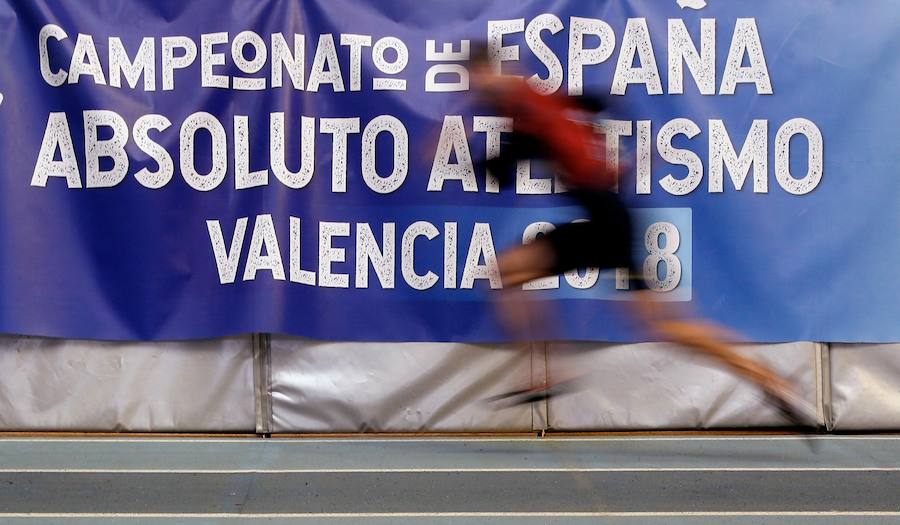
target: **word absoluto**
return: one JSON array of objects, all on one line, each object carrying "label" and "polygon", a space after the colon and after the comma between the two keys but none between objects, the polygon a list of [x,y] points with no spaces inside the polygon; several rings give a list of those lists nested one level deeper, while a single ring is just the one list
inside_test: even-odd
[{"label": "word absoluto", "polygon": [[[459,251],[459,223],[450,221],[437,225],[427,221],[415,221],[399,233],[396,222],[382,223],[377,237],[370,222],[318,222],[315,243],[306,242],[301,218],[289,217],[289,239],[287,248],[280,243],[272,216],[264,213],[255,217],[248,247],[246,240],[250,218],[244,216],[235,221],[230,240],[226,238],[220,220],[207,220],[207,227],[221,285],[234,284],[239,277],[239,268],[243,262],[242,281],[255,281],[261,271],[275,280],[328,288],[370,288],[395,289],[398,285],[397,268],[399,263],[400,277],[407,287],[416,290],[427,290],[439,286],[445,289],[473,289],[478,281],[484,281],[493,289],[502,288],[491,224],[474,222],[467,249]],[[681,280],[681,262],[677,255],[680,244],[680,233],[674,224],[662,221],[650,225],[644,236],[646,255],[643,264],[644,276],[650,288],[662,292],[674,290]],[[561,277],[574,289],[590,289],[598,283],[600,272],[595,268],[568,271]],[[437,251],[442,254],[440,265],[429,268],[416,258],[417,250],[431,242],[440,243]],[[552,230],[555,225],[545,222],[529,224],[523,233],[522,242],[527,243]],[[560,288],[560,275],[527,282],[522,288],[530,291]],[[308,248],[317,248],[318,261],[313,269],[303,268],[300,255]],[[628,269],[618,269],[616,276],[615,289],[628,290]],[[347,261],[348,250],[356,256],[352,264]],[[336,265],[353,270],[353,275],[341,271]]]},{"label": "word absoluto", "polygon": [[[371,79],[371,90],[407,90],[407,79],[396,77],[405,71],[410,57],[408,44],[390,35],[376,40],[371,35],[349,34],[319,34],[311,62],[306,59],[306,35],[276,33],[265,36],[246,30],[231,37],[227,32],[205,33],[197,40],[184,36],[143,37],[140,46],[130,54],[120,37],[111,37],[99,47],[91,34],[77,34],[74,47],[64,42],[71,37],[62,27],[50,23],[42,28],[38,36],[41,75],[50,86],[77,84],[89,77],[94,84],[149,91],[177,89],[176,74],[189,75],[202,87],[248,91],[283,88],[316,92],[326,86],[335,92],[363,90],[364,58],[369,58],[374,70],[384,75]],[[506,43],[505,39],[523,38],[528,50],[546,69],[545,75],[533,74],[528,80],[537,91],[546,94],[557,92],[566,79],[568,95],[579,95],[583,92],[585,68],[608,62],[616,49],[617,35],[607,22],[594,18],[572,17],[568,18],[568,47],[563,60],[543,38],[562,32],[567,27],[557,15],[543,13],[527,22],[523,19],[487,21],[488,55],[499,73],[504,63],[520,60],[520,45]],[[772,94],[772,86],[756,22],[753,18],[739,18],[734,22],[727,58],[720,71],[717,67],[717,20],[701,19],[699,47],[695,44],[683,20],[669,18],[667,28],[668,94],[683,94],[685,64],[702,95],[733,95],[739,83],[753,84],[758,94]],[[623,95],[631,84],[643,84],[649,94],[663,94],[657,51],[653,47],[645,18],[630,18],[623,29],[610,94]],[[469,59],[469,40],[460,40],[458,52],[447,42],[439,52],[435,40],[427,40],[425,52],[427,61],[448,63],[430,70],[423,80],[427,91],[460,91],[468,89],[468,73],[460,62]],[[435,77],[437,71],[458,75],[459,81],[442,87]]]},{"label": "word absoluto", "polygon": [[[363,124],[360,118],[338,118],[288,117],[282,112],[269,113],[267,124],[243,115],[235,115],[227,127],[215,116],[205,112],[193,113],[183,121],[177,134],[179,164],[161,143],[175,143],[169,118],[158,114],[144,115],[130,125],[119,114],[108,110],[82,111],[83,145],[77,149],[83,154],[83,176],[65,112],[50,113],[31,181],[32,186],[46,187],[50,178],[64,178],[68,188],[108,188],[121,184],[131,172],[138,184],[151,189],[159,189],[173,182],[176,171],[187,185],[198,191],[211,191],[223,186],[230,172],[234,179],[229,185],[238,190],[269,185],[273,180],[290,189],[306,188],[316,174],[316,139],[331,140],[331,191],[337,193],[347,192],[350,162],[358,163],[363,184],[374,193],[389,194],[404,186],[409,170],[409,134],[403,122],[390,115],[380,115]],[[774,150],[774,176],[782,190],[799,196],[811,192],[820,183],[823,171],[823,137],[813,122],[797,117],[782,123],[772,134],[767,120],[754,120],[738,150],[721,120],[707,121],[708,158],[705,163],[696,152],[673,146],[675,138],[682,135],[692,140],[702,129],[690,119],[676,118],[661,125],[652,139],[652,121],[601,120],[595,130],[606,137],[606,162],[618,168],[621,142],[634,135],[631,164],[636,167],[636,194],[651,194],[651,166],[654,143],[659,156],[670,165],[686,167],[683,177],[668,172],[658,178],[658,186],[671,195],[685,195],[699,188],[706,170],[709,193],[724,192],[726,170],[735,190],[741,190],[752,169],[753,193],[769,192],[769,152]],[[492,116],[474,116],[469,127],[461,115],[445,116],[426,190],[439,193],[449,184],[457,184],[466,192],[498,193],[500,188],[494,173],[476,174],[466,130],[482,136],[487,156],[499,156],[502,134],[513,131],[512,119]],[[553,178],[532,177],[531,162],[523,161],[517,166],[515,191],[519,194],[548,194],[562,190]],[[806,174],[791,174],[791,154],[796,145],[795,135],[806,138]],[[210,135],[209,169],[202,173],[195,163],[198,132]],[[133,171],[126,148],[130,142],[157,165]],[[268,161],[250,155],[251,135],[268,135]],[[392,156],[392,170],[376,171],[377,151]],[[288,126],[299,127],[299,143],[287,145]],[[296,166],[289,167],[288,155],[300,158]],[[392,140],[383,140],[381,148],[376,147],[380,135],[389,135]],[[358,154],[350,154],[351,142]]]}]

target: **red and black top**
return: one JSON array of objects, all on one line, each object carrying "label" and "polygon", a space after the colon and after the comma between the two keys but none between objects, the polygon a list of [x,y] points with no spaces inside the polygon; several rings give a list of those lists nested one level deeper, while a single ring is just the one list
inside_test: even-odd
[{"label": "red and black top", "polygon": [[541,95],[530,88],[526,82],[511,78],[504,88],[504,95],[497,100],[497,107],[508,116],[513,118],[514,132],[526,135],[534,139],[542,145],[549,160],[556,162],[563,169],[562,178],[568,187],[598,190],[607,190],[617,185],[618,173],[611,170],[599,157],[605,154],[605,141],[587,125],[572,120],[566,113],[583,110],[573,99],[562,95]]}]

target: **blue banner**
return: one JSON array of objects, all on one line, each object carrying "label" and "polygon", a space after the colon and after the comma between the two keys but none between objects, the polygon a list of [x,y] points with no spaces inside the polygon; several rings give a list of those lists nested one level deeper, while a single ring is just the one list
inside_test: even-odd
[{"label": "blue banner", "polygon": [[[617,109],[595,123],[607,146],[596,154],[624,168],[618,191],[635,213],[635,258],[661,300],[678,302],[757,341],[900,341],[897,265],[900,260],[900,180],[895,169],[900,75],[900,12],[894,0],[751,0],[361,1],[351,0],[129,0],[0,0],[0,332],[97,339],[188,339],[248,332],[280,332],[339,340],[501,341],[506,337],[494,312],[497,254],[562,222],[584,218],[546,164],[521,164],[513,187],[501,187],[477,162],[496,151],[512,123],[471,103],[465,60],[472,44],[486,42],[495,67],[505,74],[523,74],[539,93],[606,95]],[[630,297],[621,272],[585,269],[531,284],[527,293],[543,302],[555,320],[539,338],[641,341],[621,308]]]}]

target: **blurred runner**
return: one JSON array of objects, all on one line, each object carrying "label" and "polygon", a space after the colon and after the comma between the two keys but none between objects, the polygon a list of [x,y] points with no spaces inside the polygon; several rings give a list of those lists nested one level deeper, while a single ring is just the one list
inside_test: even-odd
[{"label": "blurred runner", "polygon": [[[480,101],[490,106],[500,115],[513,119],[513,132],[504,135],[498,157],[485,160],[483,164],[504,186],[512,183],[518,161],[526,159],[545,160],[555,164],[569,197],[586,210],[589,221],[560,225],[531,243],[513,248],[500,255],[499,268],[506,296],[498,301],[501,317],[515,338],[528,339],[534,324],[546,319],[522,290],[522,285],[532,280],[581,268],[629,268],[630,289],[637,290],[629,305],[632,314],[653,339],[680,344],[711,357],[758,386],[764,393],[767,400],[795,425],[803,427],[815,426],[814,412],[802,401],[789,381],[765,365],[738,353],[725,341],[732,338],[725,330],[708,322],[688,317],[671,304],[653,300],[653,292],[646,289],[642,273],[632,260],[632,228],[628,209],[613,190],[620,176],[599,160],[597,152],[604,151],[602,141],[590,127],[595,115],[602,108],[598,101],[582,97],[544,96],[533,91],[522,78],[497,75],[484,49],[476,49],[470,64],[470,83]],[[510,405],[526,403],[582,388],[585,377],[575,377],[541,388],[510,392],[490,399]]]}]

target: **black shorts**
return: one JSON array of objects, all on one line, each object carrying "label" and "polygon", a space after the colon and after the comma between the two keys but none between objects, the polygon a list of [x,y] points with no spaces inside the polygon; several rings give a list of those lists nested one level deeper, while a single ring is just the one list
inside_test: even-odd
[{"label": "black shorts", "polygon": [[[628,268],[632,284],[629,289],[643,289],[645,285],[642,273],[632,260],[632,227],[629,212],[618,195],[609,191],[580,188],[570,188],[568,195],[588,212],[588,221],[560,225],[543,237],[551,244],[556,256],[553,274],[560,274],[577,268],[597,268],[601,269]],[[514,184],[516,161],[523,159],[543,159],[550,158],[541,139],[523,133],[513,132],[504,135],[500,157],[482,160],[481,164],[496,176],[503,187]]]},{"label": "black shorts", "polygon": [[559,225],[543,237],[552,245],[556,258],[554,273],[560,274],[578,268],[597,268],[601,269],[628,268],[633,280],[637,282],[644,282],[632,259],[632,227],[629,212],[617,194],[608,191],[578,190],[570,190],[569,195],[588,212],[588,220],[584,222],[576,222]]}]

